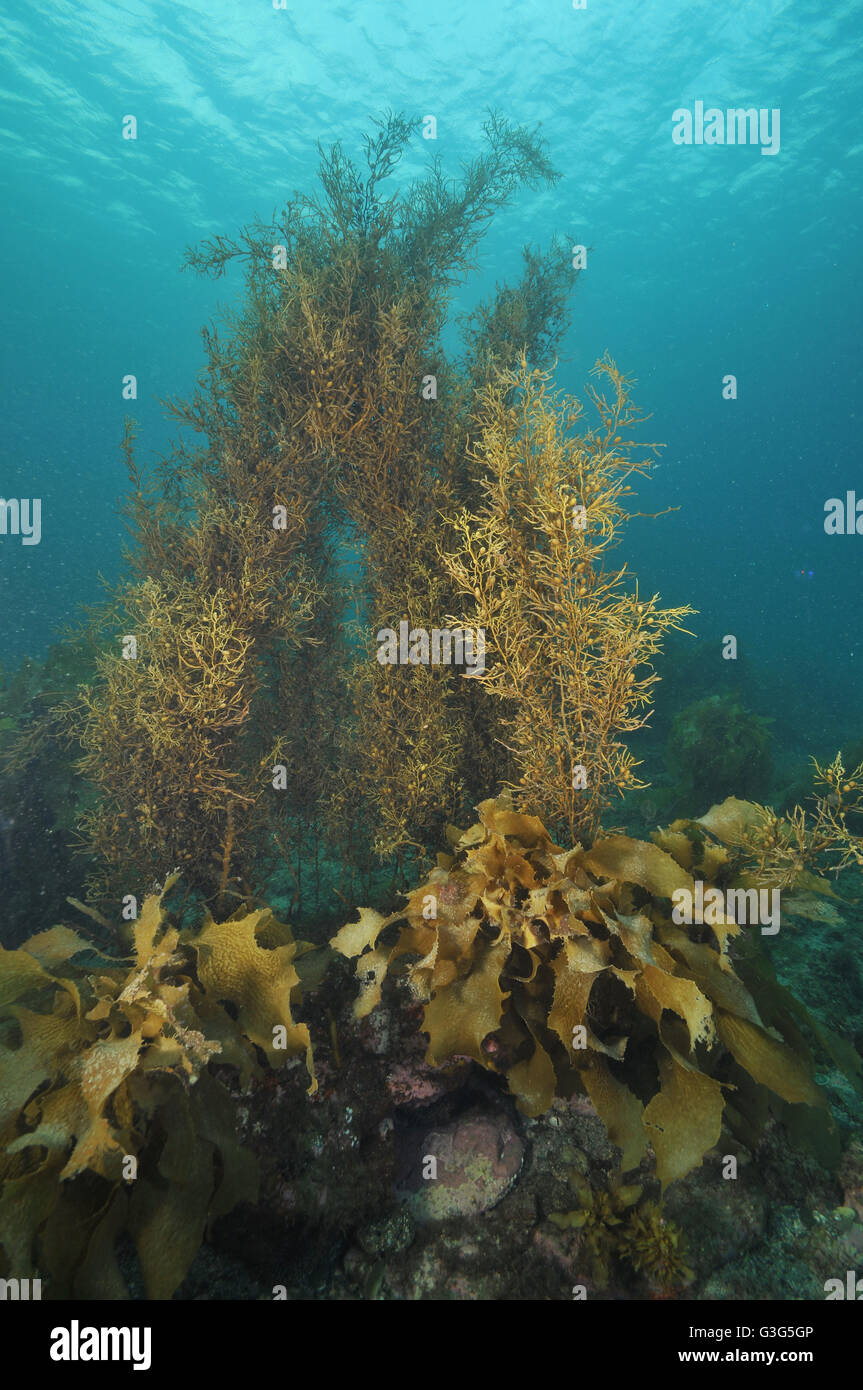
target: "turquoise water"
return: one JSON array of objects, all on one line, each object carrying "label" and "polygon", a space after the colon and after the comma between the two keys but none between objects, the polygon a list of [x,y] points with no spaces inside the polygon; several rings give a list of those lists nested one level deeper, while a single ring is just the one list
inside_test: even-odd
[{"label": "turquoise water", "polygon": [[[591,248],[559,370],[560,383],[577,392],[592,361],[607,349],[639,381],[638,400],[652,414],[651,433],[668,446],[643,505],[681,510],[631,529],[627,558],[645,586],[700,609],[695,631],[716,650],[731,632],[798,740],[819,746],[860,734],[858,687],[863,654],[859,607],[863,538],[824,535],[824,502],[862,485],[858,461],[860,279],[857,272],[862,139],[856,129],[862,62],[860,4],[742,3],[529,3],[274,5],[268,0],[3,6],[0,88],[4,191],[4,396],[0,496],[42,498],[41,543],[0,536],[0,603],[4,666],[43,652],[55,635],[119,568],[122,527],[114,509],[126,481],[117,444],[127,410],[139,419],[141,458],[157,458],[171,438],[158,399],[189,393],[202,360],[198,331],[237,288],[179,272],[184,246],[271,214],[293,191],[313,187],[318,140],[357,152],[370,118],[390,108],[437,119],[437,140],[416,142],[398,175],[409,181],[434,154],[452,176],[480,147],[482,119],[491,105],[516,123],[541,123],[560,183],[518,199],[498,217],[479,254],[480,276],[461,293],[464,304],[517,271],[523,242],[545,244],[553,233]],[[765,156],[758,145],[678,145],[672,139],[674,111],[697,103],[781,112],[779,150]],[[123,402],[122,377],[138,376],[138,401]],[[738,378],[738,400],[722,400],[724,374]],[[122,120],[136,116],[137,140],[122,139]]]}]

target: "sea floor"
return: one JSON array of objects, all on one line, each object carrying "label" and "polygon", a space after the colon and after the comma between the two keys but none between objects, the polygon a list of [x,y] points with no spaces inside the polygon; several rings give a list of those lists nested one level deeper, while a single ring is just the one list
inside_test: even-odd
[{"label": "sea floor", "polygon": [[[824,1300],[826,1281],[863,1266],[863,1101],[838,1070],[819,1072],[842,1134],[843,1156],[836,1171],[792,1148],[782,1126],[773,1121],[753,1153],[725,1134],[696,1170],[668,1188],[662,1214],[680,1229],[691,1276],[666,1289],[617,1259],[598,1271],[579,1230],[560,1230],[548,1216],[577,1206],[569,1176],[576,1171],[599,1190],[614,1185],[618,1155],[588,1100],[556,1101],[548,1113],[534,1120],[520,1115],[499,1080],[467,1059],[445,1068],[426,1067],[420,1013],[399,982],[387,983],[380,1008],[359,1024],[351,1016],[352,983],[348,976],[327,981],[312,1003],[319,1021],[314,1033],[334,1040],[316,1053],[319,1091],[309,1098],[301,1065],[271,1074],[239,1099],[242,1133],[262,1163],[262,1191],[257,1208],[239,1210],[217,1224],[176,1297],[213,1299],[568,1300],[580,1286],[590,1299]],[[820,1018],[859,1045],[863,1029],[863,992],[848,965],[849,944],[863,928],[860,911],[843,903],[817,921],[818,904],[804,903],[806,914],[789,917],[770,949],[776,972]],[[650,1157],[626,1181],[643,1183],[645,1197],[659,1197]],[[423,1180],[428,1155],[438,1158],[438,1178]],[[737,1178],[723,1178],[723,1159],[737,1157]]]}]

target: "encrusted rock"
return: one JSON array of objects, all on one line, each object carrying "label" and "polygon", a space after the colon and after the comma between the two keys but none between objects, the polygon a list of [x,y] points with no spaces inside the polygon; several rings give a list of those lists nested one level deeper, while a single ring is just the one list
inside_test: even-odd
[{"label": "encrusted rock", "polygon": [[403,1206],[379,1221],[369,1223],[358,1230],[355,1236],[364,1253],[373,1258],[397,1253],[408,1248],[414,1239],[415,1228],[411,1213]]},{"label": "encrusted rock", "polygon": [[441,1129],[425,1132],[414,1145],[402,1190],[409,1210],[419,1225],[443,1221],[457,1216],[468,1217],[488,1210],[496,1205],[513,1186],[521,1169],[524,1151],[523,1143],[506,1114],[471,1111]]}]

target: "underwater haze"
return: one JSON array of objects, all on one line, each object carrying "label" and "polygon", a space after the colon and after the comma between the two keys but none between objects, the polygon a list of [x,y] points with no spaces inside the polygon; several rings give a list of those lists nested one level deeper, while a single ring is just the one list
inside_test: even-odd
[{"label": "underwater haze", "polygon": [[[856,263],[863,142],[854,136],[855,95],[861,91],[860,4],[727,3],[495,4],[274,6],[263,1],[112,5],[4,6],[2,58],[5,302],[2,484],[6,496],[42,497],[42,540],[37,547],[1,546],[4,665],[37,654],[118,566],[122,376],[135,373],[143,442],[157,454],[168,441],[157,400],[189,391],[201,359],[198,330],[230,291],[178,274],[184,246],[268,215],[315,176],[318,141],[355,148],[370,116],[389,108],[438,118],[437,153],[452,176],[475,148],[486,107],[542,128],[562,180],[508,209],[481,246],[482,291],[517,268],[521,246],[558,232],[592,249],[561,358],[560,380],[572,389],[606,349],[636,378],[665,450],[650,504],[680,507],[646,538],[633,533],[631,565],[647,585],[699,609],[698,633],[716,643],[732,632],[802,729],[814,718],[819,740],[835,738],[837,720],[859,711],[861,553],[856,541],[824,536],[824,503],[854,487],[861,305]],[[674,145],[672,114],[701,100],[706,107],[751,106],[781,111],[781,148],[772,156],[755,147]],[[125,114],[138,115],[138,139],[121,138]],[[409,178],[427,151],[414,148],[400,173]],[[722,400],[722,380],[737,376],[737,401]]]},{"label": "underwater haze", "polygon": [[[0,1064],[12,1077],[0,1115],[0,1279],[43,1280],[46,1298],[570,1299],[818,1300],[863,1257],[863,911],[863,407],[861,239],[863,0],[444,0],[428,5],[382,0],[55,0],[43,5],[0,2],[4,411],[0,436]],[[26,1238],[10,1234],[18,1184],[33,1181]],[[658,448],[650,468],[626,435],[630,399],[646,419],[629,432]],[[578,421],[566,411],[594,389],[618,402]],[[465,680],[437,655],[456,627]],[[740,1163],[741,1183],[718,1181],[720,1156]]]}]

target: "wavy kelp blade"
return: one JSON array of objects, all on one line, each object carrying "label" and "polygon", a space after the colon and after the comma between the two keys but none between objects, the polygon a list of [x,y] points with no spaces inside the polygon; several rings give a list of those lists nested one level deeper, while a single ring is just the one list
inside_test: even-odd
[{"label": "wavy kelp blade", "polygon": [[14,1270],[17,1278],[28,1278],[36,1273],[33,1263],[33,1234],[49,1216],[59,1198],[61,1190],[56,1173],[43,1172],[16,1179],[5,1179],[0,1196],[0,1245],[5,1253],[9,1269]]},{"label": "wavy kelp blade", "polygon": [[115,1254],[115,1244],[126,1223],[128,1198],[127,1193],[122,1190],[118,1190],[104,1215],[94,1230],[87,1246],[86,1254],[74,1277],[74,1293],[76,1297],[91,1300],[123,1300],[129,1298],[129,1293]]},{"label": "wavy kelp blade", "polygon": [[198,1145],[193,1155],[189,1179],[184,1185],[156,1185],[144,1176],[135,1181],[129,1208],[129,1227],[137,1248],[147,1299],[169,1300],[184,1278],[203,1240],[213,1183],[213,1159],[210,1145]]},{"label": "wavy kelp blade", "polygon": [[517,838],[523,847],[530,848],[540,845],[548,846],[552,844],[551,837],[542,822],[538,817],[515,812],[498,799],[492,798],[479,804],[477,808],[482,823],[488,830],[501,835]]},{"label": "wavy kelp blade", "polygon": [[816,1041],[848,1080],[859,1094],[863,1094],[863,1059],[853,1045],[813,1016],[801,1001],[777,979],[773,966],[764,954],[751,951],[737,966],[747,983],[753,982],[762,1000],[768,1023],[781,1023],[785,1032],[784,1021],[789,1017],[810,1030]]},{"label": "wavy kelp blade", "polygon": [[757,1081],[788,1102],[822,1106],[827,1103],[802,1060],[784,1043],[773,1037],[763,1029],[743,1018],[717,1010],[716,1025],[720,1039],[741,1066]]},{"label": "wavy kelp blade", "polygon": [[694,855],[694,848],[692,840],[681,831],[668,828],[662,828],[651,832],[651,840],[664,852],[668,854],[686,871],[690,871],[693,867]]},{"label": "wavy kelp blade", "polygon": [[32,956],[43,966],[52,970],[77,954],[84,951],[100,955],[93,944],[68,927],[61,925],[57,925],[28,939],[24,948]]},{"label": "wavy kelp blade", "polygon": [[761,809],[754,803],[729,796],[721,803],[714,804],[705,815],[697,819],[696,823],[705,827],[718,839],[726,843],[735,844],[747,839],[751,831],[758,826],[761,816]]},{"label": "wavy kelp blade", "polygon": [[667,1049],[660,1063],[661,1090],[650,1101],[644,1111],[644,1125],[656,1155],[657,1173],[663,1189],[701,1164],[704,1156],[719,1141],[724,1101],[721,1085],[717,1081],[684,1064]]},{"label": "wavy kelp blade", "polygon": [[[263,951],[256,940],[256,926],[270,914],[254,911],[238,921],[207,926],[192,942],[198,954],[198,976],[205,991],[214,1000],[228,999],[237,1009],[237,1024],[248,1038],[263,1050],[271,1065],[278,1066],[294,1056],[304,1054],[311,1083],[309,1094],[318,1088],[313,1069],[310,1034],[306,1025],[294,1023],[291,1012],[291,993],[300,981],[293,963],[294,945]],[[285,1029],[285,1047],[276,1047],[274,1031],[277,1027]]]},{"label": "wavy kelp blade", "polygon": [[197,1132],[212,1143],[219,1153],[221,1174],[217,1188],[210,1202],[208,1214],[208,1229],[219,1216],[232,1210],[240,1202],[254,1203],[258,1200],[259,1184],[258,1162],[247,1146],[231,1136],[235,1126],[236,1108],[234,1099],[222,1085],[206,1070],[195,1084],[193,1096],[194,1121]]},{"label": "wavy kelp blade", "polygon": [[38,1124],[35,1130],[20,1135],[7,1146],[7,1152],[11,1154],[33,1147],[41,1147],[49,1150],[49,1159],[56,1154],[62,1154],[70,1148],[76,1135],[83,1132],[89,1124],[89,1112],[78,1084],[67,1084],[53,1089],[40,1095],[34,1103],[40,1107]]},{"label": "wavy kelp blade", "polygon": [[716,1006],[742,1017],[757,1025],[762,1021],[754,1000],[747,986],[734,972],[730,965],[711,948],[701,943],[693,942],[680,928],[663,926],[659,933],[662,944],[682,959],[683,964],[677,967],[692,977],[701,990]]},{"label": "wavy kelp blade", "polygon": [[574,942],[564,939],[562,952],[550,963],[555,978],[553,1002],[547,1021],[549,1026],[560,1038],[570,1054],[573,1043],[573,1032],[576,1026],[582,1025],[592,987],[605,962],[599,963],[588,969],[579,964],[580,958]]},{"label": "wavy kelp blade", "polygon": [[101,1115],[109,1098],[127,1076],[135,1070],[143,1040],[139,1030],[124,1038],[109,1038],[98,1041],[77,1059],[74,1074],[80,1083],[82,1094],[93,1119]]},{"label": "wavy kelp blade", "polygon": [[810,1018],[811,1025],[817,1039],[824,1051],[848,1080],[859,1095],[863,1095],[863,1059],[852,1044],[828,1027],[814,1019]]},{"label": "wavy kelp blade", "polygon": [[639,885],[658,898],[670,898],[675,891],[682,889],[694,892],[693,880],[680,864],[656,845],[622,836],[611,836],[596,843],[583,857],[582,864],[594,875]]},{"label": "wavy kelp blade", "polygon": [[373,909],[365,907],[359,909],[359,921],[345,924],[328,943],[336,951],[349,959],[358,956],[366,949],[373,948],[382,929],[390,922],[396,920],[398,916],[385,917]]},{"label": "wavy kelp blade", "polygon": [[713,1014],[712,1004],[693,981],[670,975],[652,965],[645,965],[639,978],[639,982],[655,1002],[658,1012],[651,1006],[649,999],[644,1010],[659,1025],[662,1010],[669,1009],[684,1019],[689,1033],[690,1051],[700,1042],[711,1043],[714,1037]]},{"label": "wavy kelp blade", "polygon": [[173,874],[167,879],[161,892],[147,897],[142,907],[140,916],[135,924],[133,935],[138,967],[141,968],[152,960],[153,965],[157,967],[165,962],[176,947],[178,934],[171,934],[170,941],[163,939],[156,947],[156,936],[164,922],[166,914],[162,906],[163,899],[178,880],[179,874]]},{"label": "wavy kelp blade", "polygon": [[[56,1173],[54,1179],[58,1194],[58,1200],[40,1230],[37,1243],[40,1268],[51,1272],[51,1298],[64,1298],[73,1295],[84,1298],[89,1296],[88,1287],[78,1287],[77,1277],[90,1245],[97,1239],[97,1233],[91,1229],[94,1213],[92,1191],[87,1183],[72,1183],[61,1186],[56,1180]],[[124,1217],[130,1194],[126,1191],[119,1191],[115,1200],[122,1199]],[[113,1296],[121,1298],[128,1297],[128,1292],[119,1292]],[[95,1297],[106,1297],[110,1295],[96,1292]],[[106,1282],[110,1281],[110,1274],[106,1273]]]},{"label": "wavy kelp blade", "polygon": [[302,943],[309,948],[298,952],[294,959],[295,966],[299,979],[299,996],[304,992],[311,992],[319,988],[333,959],[333,952],[329,946],[316,946],[311,943]]},{"label": "wavy kelp blade", "polygon": [[425,1009],[423,1028],[431,1037],[426,1060],[433,1065],[458,1055],[469,1056],[487,1067],[488,1061],[481,1048],[482,1041],[500,1026],[504,1000],[507,996],[500,986],[499,979],[509,951],[509,941],[502,939],[493,943],[484,943],[477,955],[475,964],[470,974],[437,991]]},{"label": "wavy kelp blade", "polygon": [[59,1176],[61,1180],[67,1180],[84,1171],[92,1171],[112,1182],[119,1181],[123,1173],[123,1161],[129,1151],[129,1140],[124,1137],[122,1143],[110,1122],[103,1116],[99,1116],[90,1121]]},{"label": "wavy kelp blade", "polygon": [[591,1056],[589,1067],[581,1075],[589,1097],[606,1128],[610,1141],[622,1150],[621,1171],[625,1172],[637,1166],[647,1150],[647,1136],[644,1125],[644,1108],[636,1096],[622,1083],[615,1078],[605,1060],[598,1056]]},{"label": "wavy kelp blade", "polygon": [[507,1072],[507,1082],[521,1112],[533,1119],[549,1109],[555,1096],[556,1078],[553,1061],[532,1028],[531,1033],[535,1045],[533,1054],[529,1058],[518,1063]]},{"label": "wavy kelp blade", "polygon": [[368,1016],[380,1001],[383,983],[386,977],[392,953],[386,949],[374,949],[364,953],[357,962],[356,972],[360,982],[360,990],[353,1009],[354,1016],[358,1021]]},{"label": "wavy kelp blade", "polygon": [[0,1010],[5,1010],[10,1005],[33,989],[45,986],[54,982],[52,978],[42,967],[36,958],[25,950],[7,950],[0,945]]},{"label": "wavy kelp blade", "polygon": [[0,1133],[34,1093],[56,1074],[58,1059],[74,1045],[80,1030],[76,1018],[64,1018],[57,1014],[40,1014],[18,1007],[12,1010],[21,1031],[22,1045],[16,1049],[0,1048]]}]

